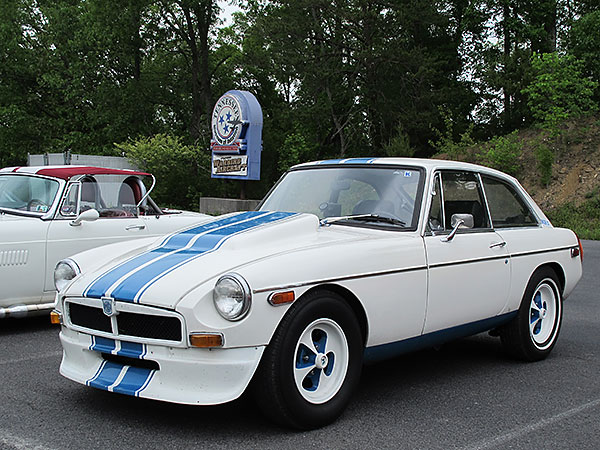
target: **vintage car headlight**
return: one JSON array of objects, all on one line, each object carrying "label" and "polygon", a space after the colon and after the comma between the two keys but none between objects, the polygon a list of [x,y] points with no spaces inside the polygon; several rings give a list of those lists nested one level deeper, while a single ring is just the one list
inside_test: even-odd
[{"label": "vintage car headlight", "polygon": [[251,291],[249,286],[245,279],[238,274],[234,273],[229,273],[219,278],[215,286],[213,293],[213,300],[216,308],[220,315],[226,319],[232,321],[240,320],[248,313],[251,303]]},{"label": "vintage car headlight", "polygon": [[61,291],[71,280],[81,273],[81,271],[78,266],[73,260],[69,259],[65,259],[58,262],[55,268],[54,273],[54,283],[57,291]]}]

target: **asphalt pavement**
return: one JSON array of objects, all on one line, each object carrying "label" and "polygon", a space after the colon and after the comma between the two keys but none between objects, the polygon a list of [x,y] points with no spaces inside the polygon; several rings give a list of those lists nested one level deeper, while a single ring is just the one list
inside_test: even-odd
[{"label": "asphalt pavement", "polygon": [[107,393],[82,386],[61,377],[58,372],[61,354],[57,328],[49,325],[47,317],[0,321],[0,449],[39,449],[218,448],[281,449],[329,448],[466,449],[600,449],[600,301],[600,242],[584,241],[584,277],[565,303],[563,328],[557,345],[548,359],[535,363],[516,362],[505,355],[498,339],[483,334],[364,368],[360,387],[348,409],[336,423],[316,431],[296,432],[274,426],[261,416],[250,399],[244,398],[229,404],[211,407],[195,407],[170,404]]}]

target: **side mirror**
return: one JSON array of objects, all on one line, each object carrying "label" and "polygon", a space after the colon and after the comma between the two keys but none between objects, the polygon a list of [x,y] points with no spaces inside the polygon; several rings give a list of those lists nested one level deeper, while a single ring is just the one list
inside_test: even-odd
[{"label": "side mirror", "polygon": [[79,216],[74,220],[70,222],[71,227],[72,226],[80,226],[83,221],[94,221],[98,219],[99,217],[99,212],[95,209],[89,209],[79,214]]},{"label": "side mirror", "polygon": [[474,226],[474,219],[472,214],[453,214],[451,217],[451,225],[454,229],[455,226],[458,221],[462,220],[463,222],[459,227],[469,228],[473,228]]},{"label": "side mirror", "polygon": [[474,224],[474,220],[472,214],[453,214],[451,217],[451,225],[453,228],[449,235],[443,238],[442,237],[442,242],[449,242],[453,239],[457,232],[460,227],[469,228],[473,228]]}]

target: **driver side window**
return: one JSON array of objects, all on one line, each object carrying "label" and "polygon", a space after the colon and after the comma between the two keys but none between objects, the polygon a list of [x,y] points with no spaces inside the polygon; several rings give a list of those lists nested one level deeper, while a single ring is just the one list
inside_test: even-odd
[{"label": "driver side window", "polygon": [[476,174],[469,172],[450,171],[442,173],[443,204],[444,210],[444,225],[447,230],[452,228],[451,219],[454,214],[470,214],[473,218],[473,228],[490,228],[490,224],[479,180]]},{"label": "driver side window", "polygon": [[469,215],[473,218],[473,229],[490,229],[490,223],[482,190],[479,179],[475,173],[463,171],[446,171],[435,174],[434,186],[430,210],[428,218],[428,229],[434,232],[447,231],[453,229],[452,218],[454,214]]}]

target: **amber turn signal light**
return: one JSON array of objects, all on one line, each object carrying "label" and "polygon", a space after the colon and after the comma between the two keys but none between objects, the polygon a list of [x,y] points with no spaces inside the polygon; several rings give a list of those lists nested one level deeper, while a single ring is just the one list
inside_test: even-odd
[{"label": "amber turn signal light", "polygon": [[50,316],[50,320],[51,324],[53,324],[60,325],[62,322],[62,318],[60,313],[56,311],[51,311]]},{"label": "amber turn signal light", "polygon": [[190,342],[191,346],[201,348],[206,348],[223,347],[223,335],[219,334],[201,333],[203,334],[189,334]]},{"label": "amber turn signal light", "polygon": [[269,296],[268,300],[271,305],[275,306],[292,303],[295,299],[294,291],[288,291],[284,292],[280,292],[274,293]]}]

